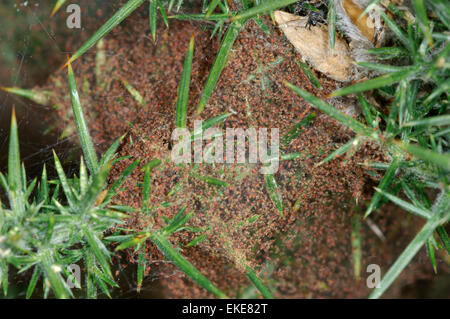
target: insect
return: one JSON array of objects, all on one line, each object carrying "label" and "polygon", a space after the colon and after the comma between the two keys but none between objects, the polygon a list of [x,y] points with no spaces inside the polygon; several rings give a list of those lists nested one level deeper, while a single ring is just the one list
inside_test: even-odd
[{"label": "insect", "polygon": [[326,22],[328,10],[328,6],[325,0],[303,0],[297,2],[294,6],[294,14],[301,16],[309,17],[305,26],[310,29],[311,26],[315,26],[319,24],[325,24]]},{"label": "insect", "polygon": [[333,52],[329,47],[329,40],[328,29],[317,26],[306,27],[307,23],[308,17],[304,16],[300,16],[277,10],[274,14],[275,20],[280,28],[288,39],[301,54],[303,60],[307,62],[314,68],[335,80],[341,82],[348,82],[351,78],[351,71],[353,61],[350,56],[350,51],[346,41],[337,36]]},{"label": "insect", "polygon": [[[376,8],[369,8],[367,14],[362,13],[373,0],[302,0],[295,3],[290,13],[278,11],[275,17],[279,27],[294,46],[301,54],[304,60],[316,69],[337,81],[345,82],[375,75],[375,73],[358,66],[353,62],[374,62],[374,56],[368,53],[368,49],[382,46],[388,39],[389,34],[380,13],[384,11],[389,15],[389,4],[402,4],[404,0],[379,0]],[[335,33],[335,46],[332,51],[329,46],[331,42],[326,28],[329,10],[333,10],[335,15],[335,27],[339,32]],[[409,12],[407,6],[403,12]]]}]

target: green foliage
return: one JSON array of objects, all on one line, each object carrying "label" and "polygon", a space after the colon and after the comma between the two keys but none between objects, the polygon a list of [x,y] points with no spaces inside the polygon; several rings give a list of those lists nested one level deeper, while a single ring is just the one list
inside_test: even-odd
[{"label": "green foliage", "polygon": [[98,169],[98,160],[92,140],[90,136],[81,105],[75,78],[72,67],[70,61],[68,63],[68,78],[70,94],[71,99],[74,118],[77,128],[81,146],[85,155],[90,173],[93,174],[97,173]]},{"label": "green foliage", "polygon": [[359,214],[355,214],[352,218],[352,233],[351,235],[352,247],[353,263],[354,275],[356,282],[360,282],[361,272],[362,245],[361,230],[361,217]]},{"label": "green foliage", "polygon": [[64,5],[64,3],[68,0],[56,0],[55,3],[55,4],[52,10],[51,15],[52,16],[53,16],[58,12],[62,5]]},{"label": "green foliage", "polygon": [[199,103],[197,107],[197,112],[198,114],[202,112],[212,94],[214,89],[216,86],[222,71],[225,67],[229,53],[234,43],[237,38],[242,27],[242,22],[236,21],[229,26],[227,31],[222,42],[207,80],[205,85],[204,90]]},{"label": "green foliage", "polygon": [[[380,12],[384,21],[395,36],[396,44],[391,47],[373,49],[369,51],[381,60],[391,60],[392,65],[368,63],[360,63],[361,66],[386,74],[338,90],[330,95],[334,97],[358,93],[365,124],[338,111],[325,102],[310,94],[288,83],[286,85],[312,105],[340,122],[355,132],[356,137],[324,159],[323,163],[353,150],[363,141],[379,145],[391,162],[373,166],[385,172],[375,193],[366,210],[365,217],[374,211],[387,199],[409,212],[426,220],[426,224],[391,267],[370,297],[379,298],[398,276],[422,247],[426,245],[432,266],[436,269],[436,260],[434,250],[440,246],[435,244],[434,234],[440,237],[442,242],[448,244],[448,236],[444,227],[450,219],[450,197],[449,174],[450,170],[448,101],[450,46],[448,35],[448,20],[441,1],[436,2],[419,0],[413,2],[417,19],[415,25],[409,25],[406,31],[395,20]],[[361,93],[371,91],[382,96],[389,96],[391,103],[385,107],[388,111],[387,115],[367,101]],[[437,14],[437,18],[430,18],[427,14],[427,5],[429,10],[440,6],[444,11]],[[430,188],[439,195],[432,206],[428,193]],[[408,200],[404,200],[394,194],[401,190]],[[368,6],[373,9],[380,0],[374,0]]]},{"label": "green foliage", "polygon": [[[276,0],[266,1],[256,4],[255,6],[249,7],[248,1],[242,1],[244,4],[244,9],[236,14],[231,18],[231,22],[225,35],[220,47],[206,83],[204,90],[197,108],[197,114],[201,113],[205,107],[215,88],[219,80],[222,70],[225,68],[228,56],[234,43],[238,36],[240,31],[248,20],[248,19],[253,18],[258,19],[258,15],[268,13],[296,2],[295,0],[282,0],[284,1]],[[262,21],[255,20],[257,24],[263,27]]]},{"label": "green foliage", "polygon": [[279,189],[278,190],[278,185],[275,178],[273,174],[266,174],[264,175],[265,181],[265,185],[269,195],[276,208],[280,214],[283,214],[283,209],[284,209],[282,196]]},{"label": "green foliage", "polygon": [[115,27],[119,24],[142,4],[146,0],[129,0],[124,6],[114,13],[114,15],[103,25],[70,57],[69,63],[74,61],[81,56],[86,52],[99,41]]},{"label": "green foliage", "polygon": [[330,48],[334,50],[335,45],[336,29],[336,15],[335,2],[332,0],[330,0],[328,6],[328,28],[329,34]]},{"label": "green foliage", "polygon": [[228,298],[225,293],[224,293],[215,286],[204,276],[188,261],[176,250],[163,234],[155,232],[150,235],[150,238],[155,244],[164,254],[168,260],[170,260],[181,270],[187,275],[195,282],[207,290],[215,295],[220,298]]},{"label": "green foliage", "polygon": [[251,280],[254,285],[260,292],[263,296],[264,298],[269,299],[274,299],[274,298],[271,292],[263,283],[261,279],[257,276],[255,272],[251,267],[247,266],[246,265],[247,273],[247,277]]},{"label": "green foliage", "polygon": [[315,117],[316,113],[310,113],[300,121],[294,125],[295,126],[291,129],[289,131],[286,135],[282,137],[281,142],[282,145],[287,146],[291,144],[294,140],[298,138],[303,131],[304,127],[308,126]]},{"label": "green foliage", "polygon": [[392,283],[409,263],[417,253],[426,243],[430,239],[437,228],[450,220],[450,196],[449,192],[444,192],[438,197],[435,204],[432,209],[432,216],[426,223],[421,230],[405,249],[401,255],[397,259],[385,275],[380,283],[379,287],[375,288],[373,292],[371,293],[370,298],[379,298],[383,293]]},{"label": "green foliage", "polygon": [[134,99],[137,102],[142,106],[146,106],[146,104],[145,100],[139,92],[138,90],[137,90],[127,81],[123,79],[121,81],[124,86]]},{"label": "green foliage", "polygon": [[[413,214],[426,220],[425,225],[387,272],[379,287],[371,295],[372,299],[380,297],[423,246],[427,247],[431,262],[436,271],[435,250],[441,247],[433,236],[437,234],[448,253],[450,241],[444,227],[450,218],[450,198],[449,175],[450,170],[448,101],[450,48],[448,34],[450,17],[445,0],[412,0],[417,22],[404,28],[392,17],[380,11],[382,19],[395,36],[395,44],[391,47],[371,49],[369,53],[392,64],[360,63],[362,67],[382,73],[380,76],[337,90],[330,97],[358,94],[363,114],[362,119],[355,119],[338,111],[329,104],[291,84],[285,84],[312,105],[345,125],[356,133],[356,137],[322,160],[321,164],[346,153],[351,154],[363,141],[378,144],[389,159],[390,163],[371,163],[372,167],[386,171],[366,211],[366,217],[388,199]],[[57,298],[69,298],[73,295],[67,284],[68,265],[76,263],[84,266],[86,294],[90,299],[96,297],[98,289],[109,297],[109,287],[116,286],[111,270],[108,243],[119,243],[117,250],[135,246],[138,253],[138,290],[143,283],[146,264],[145,256],[148,240],[157,246],[166,257],[195,282],[218,297],[228,297],[197,270],[169,240],[170,234],[190,229],[186,225],[193,213],[185,214],[184,208],[161,229],[154,229],[152,223],[141,232],[104,238],[104,234],[126,216],[122,211],[134,211],[129,207],[110,204],[126,179],[139,166],[139,159],[134,160],[107,190],[106,179],[112,164],[118,160],[115,154],[120,144],[118,139],[98,160],[82,109],[74,75],[70,63],[80,57],[140,6],[145,0],[129,0],[72,55],[67,64],[71,100],[76,124],[86,163],[81,158],[79,176],[67,177],[56,153],[54,159],[58,179],[48,180],[45,165],[40,182],[27,180],[25,169],[20,162],[19,142],[15,114],[12,115],[7,175],[0,174],[0,185],[7,195],[8,203],[0,203],[0,284],[7,295],[11,266],[19,272],[32,271],[26,296],[31,297],[38,283],[43,281],[45,297],[51,289]],[[184,0],[149,0],[149,26],[154,42],[156,38],[158,8],[165,26],[169,27],[169,19],[210,21],[213,25],[212,36],[219,34],[221,44],[197,107],[197,113],[202,112],[211,97],[241,29],[251,18],[267,34],[268,30],[260,16],[289,5],[298,0],[241,0],[241,9],[232,13],[225,0],[203,1],[203,13],[166,15],[175,8],[178,12]],[[177,127],[186,127],[188,100],[194,45],[191,39],[179,88],[175,119]],[[152,218],[149,203],[151,192],[151,170],[162,162],[156,159],[144,166],[142,210]],[[283,202],[274,175],[265,175],[266,189],[279,213],[283,213]],[[360,220],[354,220],[354,257],[355,277],[360,275]],[[363,94],[370,91],[390,98],[385,112],[369,103]],[[282,141],[285,146],[291,143],[313,119],[314,115],[310,115],[295,126]],[[246,275],[266,299],[274,297],[249,266]],[[328,20],[330,43],[334,47],[336,16],[334,2],[330,1]],[[10,92],[42,102],[49,97],[34,91],[10,88]],[[231,114],[224,114],[203,122],[202,131],[225,120]],[[321,84],[305,64],[299,64],[316,88],[321,88]],[[212,177],[194,176],[210,184],[226,187],[228,183]],[[140,104],[146,105],[141,95],[125,81],[124,85]],[[303,157],[302,153],[282,154],[282,161]],[[430,187],[439,193],[433,205],[428,196]],[[207,239],[207,234],[201,234],[187,246],[191,246]],[[379,0],[372,0],[363,15],[376,6]],[[65,1],[57,0],[53,15]],[[396,196],[400,189],[408,200]],[[434,12],[437,18],[428,16],[427,10]],[[201,132],[192,132],[192,140]]]},{"label": "green foliage", "polygon": [[[180,253],[169,241],[168,236],[174,233],[185,229],[185,225],[192,215],[193,213],[185,214],[185,207],[180,209],[177,215],[170,220],[167,220],[167,225],[161,229],[156,229],[150,226],[145,230],[130,237],[124,237],[123,242],[115,249],[118,250],[126,249],[136,245],[143,247],[142,250],[145,251],[146,240],[151,240],[163,253],[166,258],[171,261],[192,280],[199,285],[220,298],[227,298],[226,294],[219,289],[203,275],[184,257]],[[144,270],[142,265],[145,261],[141,260],[145,257],[140,257],[138,268],[138,288],[142,283]]]},{"label": "green foliage", "polygon": [[270,1],[263,1],[257,5],[254,6],[248,9],[238,13],[230,20],[235,21],[244,21],[255,16],[262,14],[266,14],[272,12],[277,9],[285,7],[298,1],[295,0],[272,0]]},{"label": "green foliage", "polygon": [[[165,255],[198,284],[221,298],[227,297],[185,259],[170,243],[166,237],[182,229],[193,213],[184,214],[184,207],[163,229],[137,233],[131,236],[111,236],[104,239],[104,234],[116,224],[122,223],[126,215],[115,209],[111,202],[126,179],[138,166],[140,160],[134,160],[106,190],[106,182],[120,139],[115,142],[98,161],[84,116],[73,71],[68,61],[68,75],[70,92],[75,120],[81,145],[85,156],[90,158],[88,165],[91,174],[88,174],[83,158],[81,159],[79,177],[68,178],[59,159],[54,152],[54,158],[58,179],[49,181],[44,165],[41,182],[32,196],[37,181],[31,182],[28,186],[24,167],[20,165],[19,141],[14,110],[12,115],[8,164],[8,172],[6,176],[0,173],[0,183],[9,198],[9,206],[0,206],[0,252],[3,258],[0,263],[0,282],[6,296],[9,282],[8,271],[11,264],[20,272],[34,268],[26,295],[30,299],[39,280],[44,283],[46,291],[52,290],[56,298],[71,298],[73,294],[68,284],[69,266],[73,264],[84,265],[86,294],[87,298],[96,298],[98,288],[106,295],[110,296],[109,287],[118,287],[113,278],[110,263],[111,251],[106,246],[112,242],[120,243],[116,250],[139,245],[138,278],[138,290],[142,285],[145,269],[146,239],[150,238]],[[151,187],[150,172],[161,163],[160,159],[155,159],[144,165],[143,202],[142,211],[149,212],[149,202]],[[184,74],[180,87],[186,91],[186,106],[189,84],[189,76],[192,65],[193,38],[189,47],[187,61]],[[227,118],[230,114],[225,114],[204,122],[202,129],[214,126]],[[216,178],[208,177],[204,181],[222,186],[228,185]],[[121,211],[132,211],[127,207],[121,207]],[[184,109],[184,122],[187,115]],[[58,192],[62,189],[64,197]]]},{"label": "green foliage", "polygon": [[[139,291],[144,279],[145,267],[145,258],[144,253],[146,249],[148,240],[154,243],[163,253],[166,258],[171,261],[183,272],[196,283],[219,298],[228,298],[227,295],[218,288],[189,262],[169,240],[169,236],[177,232],[191,230],[186,224],[194,213],[185,213],[185,207],[182,207],[172,219],[165,217],[166,225],[160,229],[153,227],[155,223],[151,214],[149,216],[150,222],[148,227],[144,230],[134,234],[122,236],[119,240],[120,244],[115,250],[120,250],[130,248],[134,246],[140,251],[138,257],[137,284]],[[191,38],[178,91],[178,102],[175,116],[177,127],[186,127],[186,120],[190,78],[194,45],[193,38]],[[154,159],[144,166],[144,181],[142,185],[143,192],[142,205],[142,212],[150,212],[148,203],[151,195],[151,188],[150,184],[151,178],[150,174],[152,169],[162,163],[159,159]],[[197,131],[191,132],[191,139],[195,139],[205,130],[222,122],[231,115],[226,113],[215,117],[202,123],[202,127]],[[248,268],[246,275],[255,285],[265,298],[273,298],[270,292],[264,285],[252,269]],[[221,187],[227,187],[230,185],[224,181],[211,176],[206,176],[190,173],[190,176],[214,186]],[[191,247],[207,239],[207,234],[203,233],[186,245],[185,247]],[[272,175],[274,185],[276,186],[275,180]],[[116,238],[110,238],[113,242]]]},{"label": "green foliage", "polygon": [[191,37],[186,57],[178,91],[178,96],[176,110],[176,128],[186,128],[189,93],[190,84],[194,50],[194,37]]},{"label": "green foliage", "polygon": [[154,42],[156,42],[156,35],[157,17],[157,13],[158,1],[156,0],[149,0],[149,23],[151,32],[153,39]]},{"label": "green foliage", "polygon": [[[164,6],[168,6],[167,11],[171,11],[175,2],[172,0],[164,3],[159,0],[149,0],[149,24],[153,39],[156,41],[157,13],[158,6],[166,26],[169,26],[168,18],[203,20],[212,20],[217,22],[213,31],[213,36],[218,30],[222,30],[226,23],[230,22],[207,80],[204,90],[197,108],[198,114],[204,109],[218,82],[220,75],[226,64],[229,53],[242,28],[249,19],[254,19],[257,24],[267,33],[267,28],[258,16],[262,14],[271,13],[275,10],[286,6],[296,2],[296,0],[279,0],[261,1],[257,0],[253,2],[242,0],[243,9],[236,13],[231,12],[226,2],[212,0],[206,8],[206,13],[189,15],[183,14],[167,16]],[[130,0],[120,9],[81,46],[72,56],[68,62],[72,62],[82,55],[99,41],[124,19],[142,4],[145,0]],[[218,6],[223,12],[223,14],[212,14]],[[178,11],[183,1],[179,1],[177,11]]]},{"label": "green foliage", "polygon": [[[94,174],[88,174],[82,158],[78,177],[67,178],[55,153],[55,164],[59,178],[55,180],[48,180],[45,165],[39,183],[27,181],[24,167],[20,165],[19,143],[16,120],[13,112],[11,124],[8,170],[7,177],[0,173],[1,184],[10,201],[0,207],[0,223],[1,281],[6,295],[8,284],[8,268],[15,267],[18,273],[33,269],[26,296],[31,297],[38,281],[42,281],[46,290],[51,289],[57,298],[69,298],[73,295],[67,284],[68,271],[67,267],[72,264],[84,265],[87,263],[86,256],[91,255],[91,267],[86,270],[86,275],[96,278],[94,291],[103,285],[116,286],[109,265],[110,254],[103,243],[103,233],[119,222],[126,216],[103,205],[101,195],[106,186],[106,179],[111,166],[108,162]],[[64,196],[58,192],[62,187]]]},{"label": "green foliage", "polygon": [[15,95],[24,97],[38,104],[46,106],[49,106],[49,102],[52,95],[52,93],[51,92],[43,91],[39,91],[27,89],[24,89],[16,87],[0,87],[0,89],[1,89],[9,93],[15,94]]},{"label": "green foliage", "polygon": [[304,74],[311,83],[312,84],[317,88],[321,90],[323,89],[323,88],[320,82],[317,78],[314,73],[306,62],[298,61],[297,62],[297,63],[302,70]]}]

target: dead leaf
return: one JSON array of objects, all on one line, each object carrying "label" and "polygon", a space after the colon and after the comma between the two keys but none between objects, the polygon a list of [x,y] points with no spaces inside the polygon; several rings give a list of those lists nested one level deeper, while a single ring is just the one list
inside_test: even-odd
[{"label": "dead leaf", "polygon": [[353,0],[343,0],[342,5],[347,15],[353,24],[358,28],[362,35],[370,41],[373,42],[375,41],[375,24],[373,20],[369,15],[361,16],[364,10],[357,5]]},{"label": "dead leaf", "polygon": [[330,47],[328,30],[319,26],[313,26],[306,28],[306,24],[307,18],[298,16],[282,11],[275,11],[274,16],[279,27],[284,33],[287,38],[300,53],[304,59],[314,68],[337,81],[346,82],[351,80],[352,60],[350,56],[350,51],[346,42],[342,39],[336,36],[335,47],[332,51]]}]

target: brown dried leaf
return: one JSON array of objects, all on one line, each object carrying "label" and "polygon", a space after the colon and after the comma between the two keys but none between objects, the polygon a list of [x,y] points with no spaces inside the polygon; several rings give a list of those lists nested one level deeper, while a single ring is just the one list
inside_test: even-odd
[{"label": "brown dried leaf", "polygon": [[353,24],[358,28],[362,35],[368,39],[369,41],[374,42],[375,38],[375,25],[373,19],[368,15],[363,16],[365,17],[360,18],[364,10],[357,5],[353,0],[342,0],[342,5],[347,15]]},{"label": "brown dried leaf", "polygon": [[306,28],[306,24],[307,18],[298,16],[281,11],[276,11],[274,14],[275,20],[288,39],[300,53],[304,59],[316,69],[333,79],[337,81],[344,82],[351,80],[352,60],[350,56],[350,51],[348,45],[343,39],[336,37],[335,48],[331,50],[329,42],[328,30],[319,26],[313,26]]}]

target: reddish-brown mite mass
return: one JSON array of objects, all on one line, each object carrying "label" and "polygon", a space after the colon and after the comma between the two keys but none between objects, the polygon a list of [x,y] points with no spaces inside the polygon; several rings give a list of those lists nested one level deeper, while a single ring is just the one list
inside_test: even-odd
[{"label": "reddish-brown mite mass", "polygon": [[[246,24],[234,45],[216,88],[203,112],[197,117],[196,107],[219,46],[217,38],[210,39],[210,26],[204,23],[172,21],[168,30],[161,24],[158,29],[156,45],[149,34],[148,19],[144,10],[132,15],[105,38],[106,63],[101,68],[101,79],[95,76],[96,50],[92,49],[73,64],[93,138],[100,152],[104,150],[117,138],[127,132],[118,155],[132,157],[114,166],[110,183],[135,159],[141,159],[140,165],[128,179],[115,201],[138,209],[126,222],[127,227],[139,230],[149,226],[149,216],[140,211],[142,194],[140,184],[143,180],[142,166],[156,157],[164,162],[152,171],[151,205],[156,229],[164,225],[163,216],[171,218],[183,207],[194,214],[187,226],[200,228],[209,238],[192,248],[183,247],[199,234],[184,230],[171,236],[171,242],[182,248],[180,253],[229,296],[237,296],[252,284],[245,276],[245,263],[256,269],[276,297],[285,298],[336,297],[365,297],[371,292],[365,285],[367,264],[379,264],[384,273],[422,225],[420,221],[387,204],[370,217],[387,238],[383,241],[363,222],[362,232],[363,244],[361,283],[357,284],[353,274],[351,234],[352,230],[351,219],[356,214],[362,214],[354,199],[363,205],[369,199],[380,175],[369,171],[360,164],[368,160],[379,161],[385,160],[377,145],[365,144],[350,158],[343,157],[320,166],[315,165],[332,151],[355,135],[327,116],[313,109],[282,83],[286,80],[323,99],[338,86],[335,82],[316,73],[325,89],[317,90],[307,79],[296,62],[301,58],[269,19],[265,20],[271,34],[266,34],[252,21]],[[222,128],[279,128],[281,137],[299,121],[312,112],[316,112],[316,118],[284,152],[303,152],[303,158],[280,162],[280,168],[275,177],[283,198],[284,214],[278,212],[268,194],[258,165],[240,165],[208,164],[177,166],[170,161],[171,133],[174,128],[177,91],[189,40],[192,35],[196,37],[188,113],[188,127],[192,129],[195,118],[205,120],[224,113],[234,113],[223,123]],[[158,279],[164,297],[195,298],[214,296],[193,282],[170,263],[153,263],[164,256],[148,241],[147,257],[149,265],[146,273]],[[49,79],[46,88],[55,92],[60,114],[66,125],[71,125],[71,115],[65,71],[60,71]],[[432,273],[424,255],[420,254],[398,279],[386,296],[399,296],[402,286]],[[121,79],[128,81],[145,98],[146,106],[139,105],[121,84]],[[226,181],[230,187],[213,186],[193,177],[191,173],[210,176]],[[129,250],[127,260],[134,263],[137,257]],[[176,185],[182,185],[177,193],[167,196]],[[89,92],[81,89],[83,83],[89,84]],[[252,223],[247,222],[256,215],[260,216]]]}]

